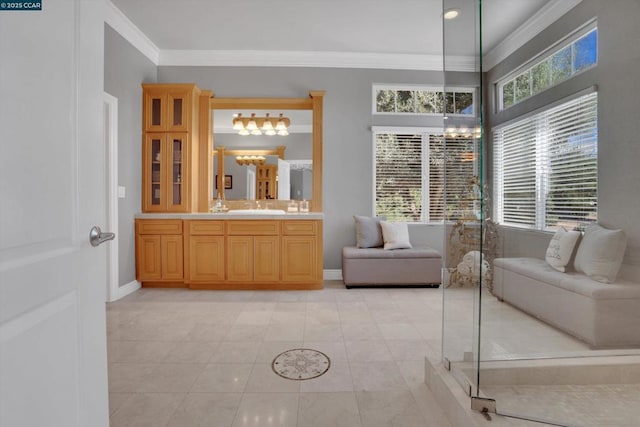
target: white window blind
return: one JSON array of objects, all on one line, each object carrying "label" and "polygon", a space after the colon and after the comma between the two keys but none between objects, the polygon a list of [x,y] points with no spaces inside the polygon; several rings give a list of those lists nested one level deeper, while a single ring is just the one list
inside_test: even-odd
[{"label": "white window blind", "polygon": [[470,137],[445,138],[441,135],[425,134],[380,133],[375,135],[375,215],[385,215],[389,221],[415,222],[419,221],[432,222],[446,220],[456,220],[459,213],[458,206],[459,198],[468,191],[469,180],[474,176],[475,167],[474,140]]},{"label": "white window blind", "polygon": [[429,221],[456,220],[463,214],[460,207],[466,203],[461,198],[468,197],[469,187],[469,182],[474,175],[475,167],[475,151],[473,138],[467,137],[449,137],[445,138],[441,135],[430,135],[429,142]]},{"label": "white window blind", "polygon": [[376,134],[375,141],[375,190],[376,194],[375,212],[376,216],[385,215],[389,221],[398,221],[413,222],[422,220],[423,184],[423,164],[422,160],[423,146],[423,138],[421,134],[386,134]]},{"label": "white window blind", "polygon": [[593,92],[494,131],[495,211],[499,222],[508,225],[540,229],[553,229],[560,225],[570,228],[576,225],[597,220],[597,93]]}]

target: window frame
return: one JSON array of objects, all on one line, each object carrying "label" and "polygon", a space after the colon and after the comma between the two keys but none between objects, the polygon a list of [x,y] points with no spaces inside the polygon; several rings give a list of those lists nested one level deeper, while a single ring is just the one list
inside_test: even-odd
[{"label": "window frame", "polygon": [[[535,195],[534,204],[535,208],[533,225],[529,226],[512,222],[505,222],[503,214],[500,209],[503,204],[504,176],[498,172],[505,166],[496,167],[498,153],[504,149],[496,147],[497,133],[519,124],[536,116],[540,116],[565,104],[576,101],[589,95],[596,94],[596,153],[598,149],[598,113],[599,93],[595,85],[569,96],[561,99],[540,108],[496,126],[491,130],[493,150],[492,160],[493,168],[492,174],[493,200],[492,207],[494,216],[499,225],[503,227],[534,231],[553,232],[557,231],[557,226],[547,227],[547,194],[549,182],[548,169],[544,173],[540,171],[548,166],[541,168],[538,162],[542,156],[549,160],[547,153],[540,152],[543,146],[548,148],[548,141],[539,142],[537,138],[534,148],[536,160],[534,181],[535,185],[534,191]],[[598,182],[597,168],[598,158],[596,155],[596,204],[598,192],[597,188]],[[540,123],[535,123],[536,134],[541,135]],[[594,222],[597,222],[598,209],[596,205],[596,218]]]},{"label": "window frame", "polygon": [[[493,86],[496,100],[496,112],[500,112],[506,110],[567,81],[574,77],[594,68],[598,65],[599,57],[599,49],[598,36],[596,39],[596,52],[595,62],[588,67],[584,68],[579,71],[575,71],[573,50],[576,43],[594,31],[598,32],[598,24],[597,19],[592,19],[553,44],[548,47],[507,74],[497,79]],[[568,47],[571,47],[571,72],[567,77],[554,83],[550,81],[548,85],[536,92],[533,91],[533,83],[531,76],[533,69],[548,60],[552,59],[554,55]],[[515,99],[517,90],[514,86],[514,102],[506,107],[504,105],[504,88],[507,84],[514,83],[516,79],[526,72],[529,72],[529,95],[519,100]]]},{"label": "window frame", "polygon": [[[376,152],[377,135],[382,134],[411,135],[421,135],[422,152],[421,165],[421,184],[422,206],[421,213],[419,221],[405,221],[410,224],[420,224],[433,225],[445,223],[454,223],[455,220],[448,221],[446,213],[446,202],[443,208],[443,219],[433,220],[430,219],[430,157],[430,136],[441,136],[446,138],[446,132],[441,127],[381,126],[372,126],[372,189],[371,198],[372,202],[370,211],[372,216],[376,216],[376,195],[377,161]],[[474,175],[477,175],[479,171],[477,162],[473,162]]]},{"label": "window frame", "polygon": [[[424,116],[439,117],[444,116],[464,118],[472,118],[476,117],[477,107],[477,94],[478,88],[469,86],[454,86],[448,87],[443,90],[442,86],[399,84],[390,84],[374,83],[372,86],[372,115],[379,115],[402,116]],[[472,97],[472,112],[468,114],[460,114],[441,112],[425,113],[415,112],[398,112],[396,102],[396,111],[392,112],[381,112],[377,111],[377,93],[379,90],[402,91],[427,91],[446,94],[449,93],[470,93]]]}]

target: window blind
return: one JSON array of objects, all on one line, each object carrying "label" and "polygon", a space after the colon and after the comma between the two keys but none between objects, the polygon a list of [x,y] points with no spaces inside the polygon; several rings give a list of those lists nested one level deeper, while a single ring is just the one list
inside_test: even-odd
[{"label": "window blind", "polygon": [[409,222],[424,221],[431,222],[458,219],[460,197],[466,196],[470,181],[474,174],[475,168],[474,140],[470,137],[446,137],[442,135],[424,134],[405,134],[383,133],[375,135],[375,215],[385,215],[388,220]]},{"label": "window blind", "polygon": [[507,126],[501,128],[494,132],[494,179],[496,216],[501,224],[540,229],[553,229],[560,225],[570,228],[576,225],[597,220],[597,92],[580,97]]},{"label": "window blind", "polygon": [[389,221],[398,221],[413,222],[422,220],[423,156],[422,134],[386,134],[375,134],[375,216],[385,215]]},{"label": "window blind", "polygon": [[460,205],[465,203],[460,199],[468,196],[469,183],[475,172],[475,153],[473,137],[445,137],[441,135],[430,135],[429,140],[429,216],[428,221],[457,220],[460,215]]}]

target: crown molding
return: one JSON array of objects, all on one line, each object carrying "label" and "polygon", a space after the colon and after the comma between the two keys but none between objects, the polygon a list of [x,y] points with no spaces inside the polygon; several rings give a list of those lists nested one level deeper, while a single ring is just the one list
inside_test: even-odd
[{"label": "crown molding", "polygon": [[[314,52],[292,51],[255,51],[251,50],[239,51],[211,50],[160,50],[159,66],[242,66],[265,67],[301,67],[389,69],[442,71],[442,57],[438,55],[421,55],[370,53],[340,52],[326,52],[318,51]],[[449,57],[451,66],[447,68],[454,71],[475,71],[475,59],[471,57],[461,57]]]},{"label": "crown molding", "polygon": [[570,10],[579,4],[583,0],[553,0],[547,4],[523,24],[483,57],[483,70],[488,71],[505,59],[546,28]]},{"label": "crown molding", "polygon": [[128,17],[109,0],[105,0],[105,14],[104,21],[150,60],[156,66],[159,64],[160,50]]}]

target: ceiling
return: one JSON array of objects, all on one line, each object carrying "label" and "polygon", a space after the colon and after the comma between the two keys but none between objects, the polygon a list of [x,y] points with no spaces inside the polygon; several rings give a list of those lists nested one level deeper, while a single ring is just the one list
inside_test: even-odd
[{"label": "ceiling", "polygon": [[[233,1],[209,0],[112,0],[113,4],[122,12],[162,51],[172,50],[187,51],[276,51],[424,55],[442,55],[442,0],[237,0]],[[530,16],[548,3],[559,2],[564,0],[483,0],[483,51],[488,52],[526,21]],[[476,54],[473,41],[475,27],[474,0],[444,0],[447,6],[461,8],[461,14],[457,19],[447,22],[447,52],[452,55],[471,56]]]}]

